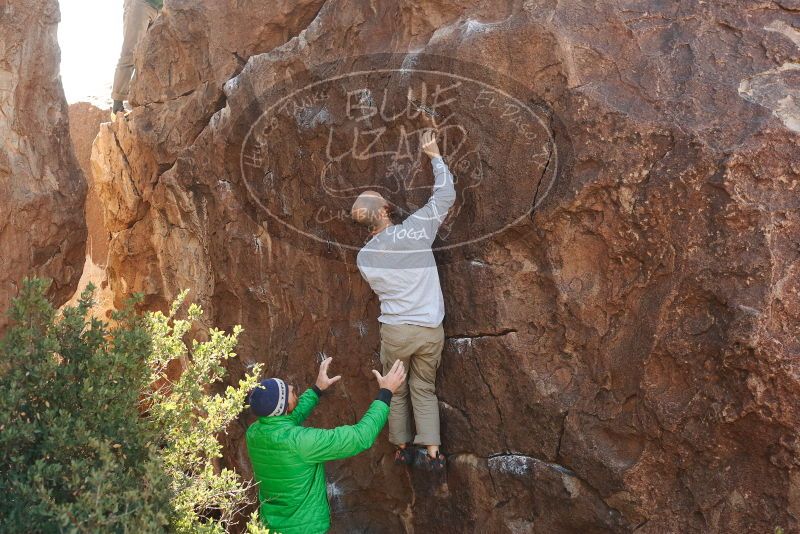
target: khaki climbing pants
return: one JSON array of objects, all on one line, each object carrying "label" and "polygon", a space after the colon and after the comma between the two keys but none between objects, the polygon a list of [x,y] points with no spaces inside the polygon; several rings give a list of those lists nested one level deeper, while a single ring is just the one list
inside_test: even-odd
[{"label": "khaki climbing pants", "polygon": [[[441,445],[438,400],[435,391],[435,382],[444,343],[444,333],[442,325],[432,328],[410,325],[394,325],[382,324],[380,328],[381,340],[381,362],[385,373],[390,369],[396,360],[401,360],[408,371],[407,379],[393,395],[390,407],[389,424],[389,439],[392,444],[399,445],[411,442],[418,445]],[[412,433],[410,415],[412,408],[416,429],[416,437]]]},{"label": "khaki climbing pants", "polygon": [[123,42],[119,60],[116,69],[112,90],[112,99],[123,101],[127,100],[134,67],[134,60],[136,49],[146,33],[149,26],[158,14],[158,10],[145,0],[125,0],[123,10]]}]

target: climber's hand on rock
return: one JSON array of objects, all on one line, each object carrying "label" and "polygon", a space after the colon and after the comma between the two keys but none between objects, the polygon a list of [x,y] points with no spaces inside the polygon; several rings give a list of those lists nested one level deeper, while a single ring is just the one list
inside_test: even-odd
[{"label": "climber's hand on rock", "polygon": [[315,384],[319,390],[323,391],[341,379],[340,374],[331,378],[328,375],[328,368],[332,361],[332,357],[328,357],[321,362],[318,375]]},{"label": "climber's hand on rock", "polygon": [[398,388],[402,385],[405,380],[406,371],[404,365],[400,360],[396,360],[394,364],[387,374],[382,376],[378,371],[374,370],[372,371],[378,382],[379,388],[383,389],[387,389],[394,394]]},{"label": "climber's hand on rock", "polygon": [[421,145],[424,152],[432,159],[436,157],[441,157],[437,142],[435,130],[429,129],[422,133],[421,140]]}]

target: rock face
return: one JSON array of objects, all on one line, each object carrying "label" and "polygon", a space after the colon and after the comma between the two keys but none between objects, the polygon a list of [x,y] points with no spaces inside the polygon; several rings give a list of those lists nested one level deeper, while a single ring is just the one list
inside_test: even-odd
[{"label": "rock face", "polygon": [[[4,144],[0,154],[0,298],[0,308],[5,310],[23,277],[36,275],[52,279],[51,296],[58,305],[65,302],[76,289],[84,259],[86,232],[82,209],[86,193],[86,185],[76,163],[69,140],[67,107],[59,76],[59,51],[56,35],[60,15],[56,0],[13,0],[0,4],[0,136]],[[0,319],[0,331],[7,321],[4,314]]]},{"label": "rock face", "polygon": [[66,304],[75,306],[87,284],[92,283],[95,287],[93,315],[108,320],[113,310],[113,296],[108,283],[106,271],[109,244],[111,236],[104,223],[102,204],[96,192],[92,176],[91,155],[93,144],[102,123],[110,121],[110,109],[103,110],[87,102],[80,102],[69,105],[70,137],[75,155],[88,187],[84,209],[84,217],[87,229],[86,257],[77,291]]},{"label": "rock face", "polygon": [[76,158],[87,183],[88,187],[85,209],[85,218],[88,232],[87,255],[96,266],[105,267],[110,237],[109,232],[105,229],[101,202],[92,186],[92,170],[90,158],[93,144],[102,123],[109,122],[110,109],[103,110],[87,102],[80,102],[69,105],[70,129],[70,137]]},{"label": "rock face", "polygon": [[[267,362],[268,372],[303,384],[312,381],[318,358],[330,354],[344,379],[325,400],[310,423],[329,426],[354,422],[375,392],[368,370],[378,364],[378,303],[354,266],[354,252],[367,236],[343,216],[358,191],[379,186],[406,213],[423,202],[432,176],[418,154],[419,107],[433,108],[445,140],[445,154],[458,179],[459,202],[436,246],[445,298],[447,342],[439,377],[444,446],[451,458],[443,479],[394,467],[385,435],[369,453],[328,467],[335,532],[748,532],[799,529],[800,320],[800,217],[797,88],[797,2],[515,1],[321,1],[262,3],[168,1],[139,54],[131,115],[102,129],[91,156],[107,229],[112,233],[107,274],[117,300],[141,290],[149,307],[162,308],[184,287],[205,308],[207,325],[246,327],[231,380],[253,362]],[[249,419],[229,434],[226,461],[250,474],[242,437]]]}]

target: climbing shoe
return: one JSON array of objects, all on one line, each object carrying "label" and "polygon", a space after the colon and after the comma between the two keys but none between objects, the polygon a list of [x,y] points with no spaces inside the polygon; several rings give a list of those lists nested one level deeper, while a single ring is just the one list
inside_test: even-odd
[{"label": "climbing shoe", "polygon": [[413,449],[408,445],[404,448],[397,448],[395,452],[394,459],[394,463],[397,465],[409,465],[413,464],[414,460],[414,456]]},{"label": "climbing shoe", "polygon": [[439,451],[436,457],[431,457],[425,448],[418,449],[417,466],[427,471],[436,472],[443,472],[446,466],[446,457]]}]

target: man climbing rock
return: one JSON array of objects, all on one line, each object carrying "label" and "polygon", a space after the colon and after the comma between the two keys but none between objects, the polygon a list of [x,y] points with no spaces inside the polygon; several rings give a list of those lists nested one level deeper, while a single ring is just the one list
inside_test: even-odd
[{"label": "man climbing rock", "polygon": [[136,50],[150,26],[163,6],[163,0],[124,0],[123,15],[123,43],[114,78],[112,90],[112,97],[113,101],[112,116],[119,112],[124,111],[123,101],[127,101],[132,76],[134,68],[134,58]]},{"label": "man climbing rock", "polygon": [[354,456],[371,447],[387,420],[392,395],[405,380],[405,369],[399,360],[384,376],[373,370],[379,386],[378,395],[359,422],[351,426],[343,426],[328,430],[304,427],[302,423],[312,412],[324,391],[340,380],[341,376],[328,377],[328,369],[333,358],[326,358],[321,364],[315,384],[298,398],[292,386],[277,378],[264,379],[250,394],[248,400],[251,411],[260,418],[247,429],[246,438],[248,452],[259,487],[260,512],[262,521],[267,527],[283,534],[317,534],[327,532],[330,526],[330,515],[324,467],[325,462]]},{"label": "man climbing rock", "polygon": [[[351,208],[351,216],[356,222],[369,227],[372,237],[358,254],[357,262],[360,272],[380,299],[381,361],[385,369],[390,369],[398,361],[402,361],[410,371],[409,383],[400,387],[394,397],[389,418],[389,440],[396,445],[395,462],[399,464],[411,464],[416,460],[410,444],[421,446],[418,456],[423,467],[438,471],[444,469],[445,457],[440,451],[440,423],[435,381],[444,342],[442,323],[444,316],[444,303],[436,263],[431,248],[439,228],[456,199],[453,177],[441,156],[434,131],[428,129],[421,138],[422,149],[431,161],[435,180],[433,195],[423,207],[412,214],[401,224],[392,224],[390,204],[378,193],[372,190],[362,193]],[[416,435],[412,434],[409,409],[413,409]]]}]

